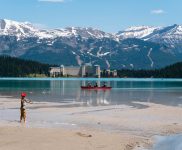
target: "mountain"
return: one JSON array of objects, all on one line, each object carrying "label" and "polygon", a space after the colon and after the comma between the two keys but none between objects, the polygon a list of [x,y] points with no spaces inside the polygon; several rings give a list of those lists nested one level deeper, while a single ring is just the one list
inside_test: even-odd
[{"label": "mountain", "polygon": [[182,60],[182,33],[181,26],[176,25],[165,27],[152,27],[148,26],[132,27],[123,31],[119,31],[118,33],[114,34],[91,28],[69,27],[62,29],[38,29],[33,24],[26,22],[18,22],[1,18],[0,23],[0,55],[7,55],[27,59],[34,60],[45,63],[61,65],[60,64],[77,66],[84,63],[99,64],[104,69],[110,68],[115,69],[129,68],[130,69],[143,69],[160,68]]},{"label": "mountain", "polygon": [[151,34],[150,35],[145,37],[147,39],[153,42],[160,43],[162,43],[169,47],[171,49],[175,50],[177,52],[181,53],[182,51],[182,26],[178,25],[175,24],[175,25],[170,26],[161,28],[160,30],[156,30]]},{"label": "mountain", "polygon": [[113,35],[96,29],[90,28],[71,27],[68,27],[64,29],[45,30],[39,29],[33,26],[33,24],[26,22],[18,22],[10,20],[4,19],[0,19],[0,35],[7,35],[14,36],[18,37],[18,41],[20,39],[31,37],[36,37],[40,39],[54,39],[58,37],[74,37],[81,36],[81,37],[86,39],[91,38],[102,38],[106,37],[110,38],[114,36]]},{"label": "mountain", "polygon": [[121,39],[133,38],[137,38],[141,39],[146,37],[147,36],[151,34],[156,30],[160,28],[159,27],[145,26],[137,26],[135,27],[131,27],[123,31],[118,31],[120,32],[116,33],[116,37],[117,36]]},{"label": "mountain", "polygon": [[31,37],[35,36],[38,30],[39,29],[34,28],[33,25],[27,22],[22,23],[10,20],[4,19],[5,20],[1,19],[0,20],[0,34],[1,36],[5,35],[12,36],[16,36],[18,40],[21,39],[29,37]]},{"label": "mountain", "polygon": [[168,48],[172,50],[176,50],[181,53],[182,51],[182,26],[180,25],[175,24],[170,26],[164,27],[154,27],[146,26],[132,27],[127,29],[123,31],[118,32],[116,35],[118,35],[120,39],[135,38],[141,39],[145,41],[149,41],[161,44],[164,44],[169,47]]}]

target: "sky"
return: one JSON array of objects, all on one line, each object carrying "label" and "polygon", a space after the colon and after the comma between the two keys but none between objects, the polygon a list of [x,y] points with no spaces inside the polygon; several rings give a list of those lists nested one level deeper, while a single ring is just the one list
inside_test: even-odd
[{"label": "sky", "polygon": [[182,0],[0,0],[0,19],[7,19],[24,22],[27,21],[32,23],[36,26],[40,28],[47,28],[51,29],[55,28],[76,27],[91,27],[96,28],[102,30],[106,32],[110,32],[114,33],[125,29],[131,26],[149,25],[152,26],[165,26],[175,24],[182,24]]}]

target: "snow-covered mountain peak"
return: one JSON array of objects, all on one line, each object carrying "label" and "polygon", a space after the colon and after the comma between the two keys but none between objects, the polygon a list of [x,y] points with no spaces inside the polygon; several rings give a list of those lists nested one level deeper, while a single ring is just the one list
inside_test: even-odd
[{"label": "snow-covered mountain peak", "polygon": [[171,38],[174,43],[176,43],[174,42],[181,40],[182,42],[182,27],[181,25],[177,25],[176,24],[169,26],[160,28],[156,30],[153,30],[155,31],[151,34],[145,37],[145,39],[157,42],[162,42],[163,44],[163,40],[166,41],[170,41],[169,43],[171,43],[171,42]]},{"label": "snow-covered mountain peak", "polygon": [[181,25],[177,25],[175,24],[171,26],[168,27],[172,27],[167,31],[167,34],[171,34],[170,35],[172,34],[177,35],[182,35],[182,26]]},{"label": "snow-covered mountain peak", "polygon": [[10,30],[8,31],[16,30],[27,29],[27,33],[29,31],[35,31],[36,29],[31,23],[27,22],[18,22],[6,19],[1,19],[0,22],[0,26],[1,28],[0,29],[3,30],[8,30],[6,31]]},{"label": "snow-covered mountain peak", "polygon": [[81,37],[86,39],[89,38],[102,38],[106,37],[109,38],[113,38],[114,36],[113,34],[107,33],[97,29],[94,29],[90,27],[86,28],[76,27],[68,27],[64,29],[58,29],[44,30],[34,27],[34,25],[28,22],[19,22],[5,19],[1,19],[0,22],[0,35],[12,35],[18,37],[18,39],[24,38],[27,37],[37,37],[40,39],[49,38],[53,39],[59,37],[70,37],[75,36],[73,37],[81,36]]},{"label": "snow-covered mountain peak", "polygon": [[142,38],[147,36],[154,32],[155,30],[159,29],[159,27],[147,26],[132,26],[134,27],[129,27],[129,28],[123,31],[121,31],[116,34],[119,38],[123,39],[130,38]]},{"label": "snow-covered mountain peak", "polygon": [[36,31],[37,33],[37,29],[31,24],[27,22],[23,23],[25,22],[18,22],[6,19],[1,19],[0,22],[0,35],[10,35],[17,36],[18,38],[30,36],[33,36]]},{"label": "snow-covered mountain peak", "polygon": [[18,40],[30,37],[35,37],[39,39],[50,39],[51,41],[55,39],[55,38],[64,37],[70,38],[71,37],[81,37],[84,39],[92,38],[96,39],[109,38],[113,40],[117,41],[129,38],[136,38],[144,40],[146,40],[159,43],[170,43],[170,45],[172,45],[176,43],[181,43],[182,41],[182,26],[180,25],[175,24],[170,26],[165,27],[143,26],[136,26],[130,27],[125,30],[121,31],[116,34],[109,33],[96,29],[89,27],[69,27],[62,29],[41,29],[37,28],[32,24],[29,22],[19,22],[6,19],[0,19],[0,35],[5,35],[16,36]]},{"label": "snow-covered mountain peak", "polygon": [[131,31],[129,32],[134,31],[138,31],[147,30],[151,28],[155,28],[157,27],[149,26],[132,26],[128,28],[123,31]]},{"label": "snow-covered mountain peak", "polygon": [[113,35],[109,33],[107,33],[103,31],[89,27],[81,28],[83,27],[68,27],[64,30],[66,30],[71,33],[71,35],[75,36],[79,36],[78,35],[82,37],[83,38],[87,38],[85,39],[90,38],[92,37],[93,38],[102,38],[106,37],[110,38],[114,36]]}]

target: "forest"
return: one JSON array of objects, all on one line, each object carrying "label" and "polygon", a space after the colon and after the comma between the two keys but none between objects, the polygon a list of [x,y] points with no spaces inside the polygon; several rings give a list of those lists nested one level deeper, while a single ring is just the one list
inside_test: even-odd
[{"label": "forest", "polygon": [[7,56],[0,56],[0,77],[44,77],[49,75],[49,69],[50,65],[48,64],[44,64],[34,61],[30,60],[26,60],[13,57]]},{"label": "forest", "polygon": [[[55,66],[57,65],[42,64],[42,63],[30,60],[26,60],[18,58],[7,56],[0,56],[0,77],[48,77],[49,75],[49,67]],[[117,70],[118,74],[118,77],[123,78],[182,78],[182,62],[180,62],[160,69],[148,70],[134,70],[127,69]],[[103,76],[106,77],[108,76]]]},{"label": "forest", "polygon": [[178,62],[180,63],[176,63],[172,65],[159,69],[149,70],[130,70],[128,69],[118,70],[118,76],[121,78],[182,78],[182,62]]}]

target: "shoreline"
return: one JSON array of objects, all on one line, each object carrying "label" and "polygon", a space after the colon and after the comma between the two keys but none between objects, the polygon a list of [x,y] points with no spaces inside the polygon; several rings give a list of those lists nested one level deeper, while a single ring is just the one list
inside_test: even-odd
[{"label": "shoreline", "polygon": [[66,80],[72,81],[74,80],[85,81],[109,81],[107,80],[112,81],[139,81],[148,82],[152,81],[156,82],[154,81],[166,82],[164,81],[173,82],[182,82],[182,78],[118,78],[120,77],[114,78],[94,78],[90,77],[86,78],[78,77],[60,77],[56,78],[48,77],[40,77],[42,78],[38,77],[0,77],[0,80],[21,80],[25,81],[27,80],[32,81],[30,80],[44,81],[57,80],[55,81],[63,80],[67,81]]},{"label": "shoreline", "polygon": [[[124,105],[108,106],[86,107],[59,107],[60,103],[38,102],[28,106],[27,113],[27,123],[25,127],[19,123],[19,103],[18,99],[9,98],[4,96],[0,98],[0,136],[0,140],[0,148],[15,150],[14,145],[21,149],[21,140],[17,140],[15,145],[11,139],[11,135],[13,132],[13,137],[19,137],[20,139],[24,136],[30,140],[25,141],[25,146],[30,141],[38,140],[40,144],[37,149],[43,148],[46,140],[50,142],[49,146],[53,146],[56,150],[60,146],[67,150],[77,147],[81,150],[86,148],[90,149],[119,149],[131,150],[135,148],[147,148],[152,146],[154,142],[154,135],[168,135],[182,133],[182,121],[181,117],[182,111],[182,107],[166,106],[158,104],[134,102],[146,106],[146,107],[139,109],[135,107]],[[50,137],[61,139],[62,143],[57,140],[53,141]],[[67,141],[72,140],[73,146],[71,148]],[[12,147],[3,144],[8,142],[11,143]],[[32,149],[36,149],[35,145],[32,144]],[[86,146],[82,147],[79,147],[80,144]],[[67,140],[63,138],[65,134]],[[38,139],[43,138],[44,140]]]}]

